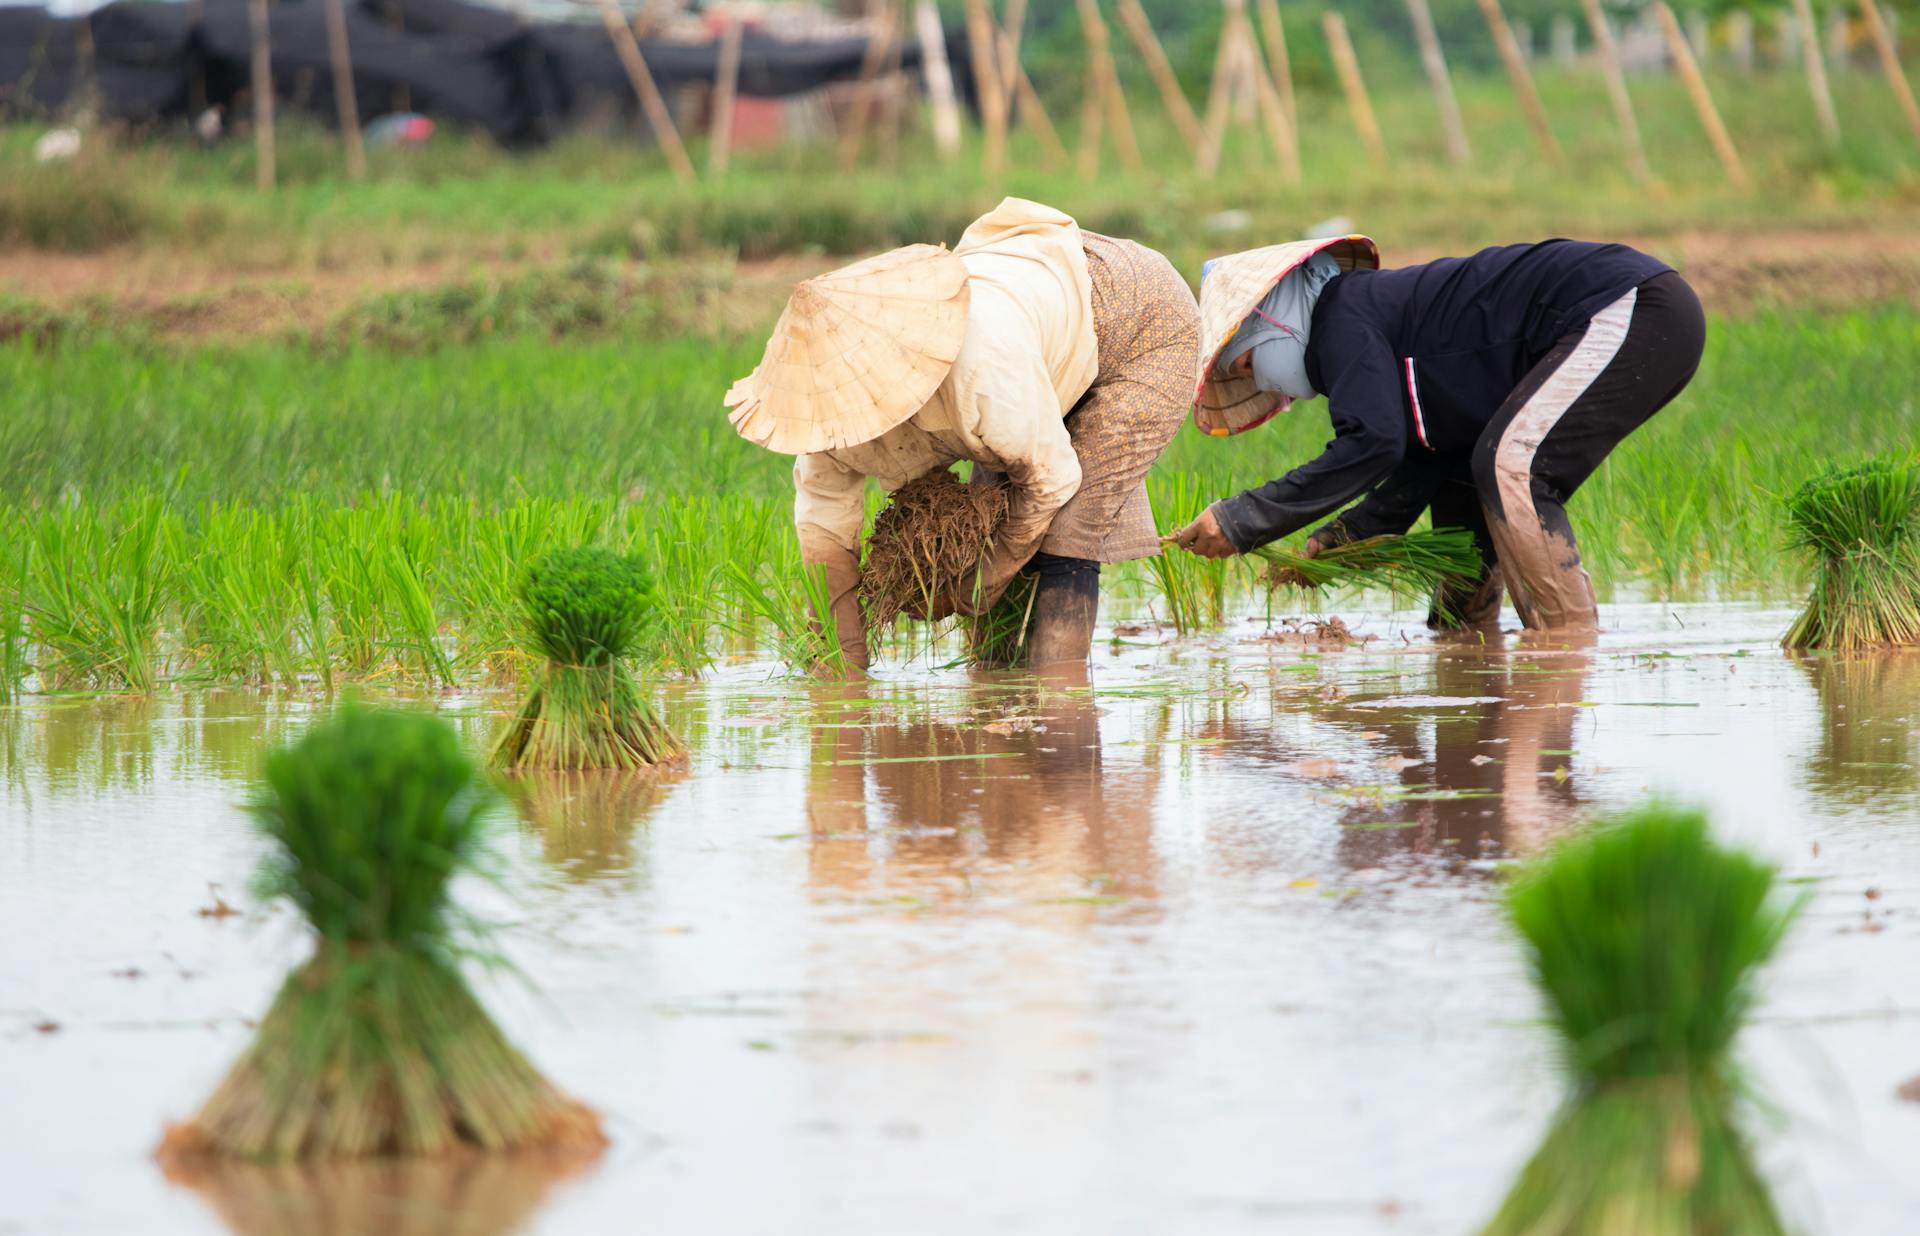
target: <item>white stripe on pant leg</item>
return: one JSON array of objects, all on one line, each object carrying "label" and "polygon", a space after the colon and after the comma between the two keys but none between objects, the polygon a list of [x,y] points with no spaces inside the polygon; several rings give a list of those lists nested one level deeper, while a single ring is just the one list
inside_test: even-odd
[{"label": "white stripe on pant leg", "polygon": [[[1565,612],[1567,598],[1557,594],[1553,551],[1532,499],[1532,471],[1537,450],[1557,424],[1614,359],[1627,337],[1638,293],[1634,288],[1595,315],[1579,343],[1511,420],[1501,436],[1495,452],[1495,473],[1503,514],[1502,558],[1515,557],[1508,583],[1513,590],[1532,585],[1532,601],[1544,613],[1555,616]],[[1542,589],[1554,595],[1540,596]]]}]

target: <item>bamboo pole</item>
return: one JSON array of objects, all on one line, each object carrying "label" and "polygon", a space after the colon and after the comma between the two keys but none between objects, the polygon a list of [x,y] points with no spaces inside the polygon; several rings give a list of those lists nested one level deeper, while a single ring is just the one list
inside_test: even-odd
[{"label": "bamboo pole", "polygon": [[1011,69],[1019,64],[1028,0],[1008,0],[1003,20],[1000,25],[999,43],[1002,66],[1003,104],[1010,112],[1018,96],[1017,75]]},{"label": "bamboo pole", "polygon": [[1111,51],[1110,35],[1103,20],[1099,39],[1103,104],[1123,166],[1128,172],[1137,173],[1143,169],[1143,160],[1130,112]]},{"label": "bamboo pole", "polygon": [[1444,140],[1450,160],[1459,166],[1471,161],[1471,150],[1427,0],[1406,0],[1412,21],[1424,69],[1440,111]]},{"label": "bamboo pole", "polygon": [[348,178],[353,181],[365,180],[366,165],[348,37],[342,0],[325,0],[325,18],[339,121],[344,145]]},{"label": "bamboo pole", "polygon": [[1297,140],[1299,128],[1296,100],[1285,34],[1277,0],[1259,0],[1259,13],[1262,35],[1273,81],[1288,124],[1293,128]]},{"label": "bamboo pole", "polygon": [[1542,154],[1548,160],[1559,162],[1562,155],[1527,65],[1505,16],[1497,0],[1478,0],[1479,6]]},{"label": "bamboo pole", "polygon": [[1231,0],[1222,0],[1227,9],[1227,18],[1223,24],[1212,71],[1207,104],[1202,122],[1202,138],[1196,150],[1196,165],[1199,172],[1210,179],[1216,175],[1223,148],[1230,103],[1230,78],[1233,66],[1237,27],[1231,19]]},{"label": "bamboo pole", "polygon": [[248,0],[252,104],[256,157],[256,186],[264,190],[272,190],[276,182],[273,84],[271,69],[271,48],[267,0]]},{"label": "bamboo pole", "polygon": [[710,126],[708,153],[708,174],[711,179],[725,175],[730,158],[743,34],[743,25],[737,16],[729,15],[723,28],[716,71],[716,90]]},{"label": "bamboo pole", "polygon": [[1799,30],[1803,64],[1815,112],[1824,140],[1829,147],[1836,147],[1841,141],[1841,132],[1821,50],[1821,43],[1810,0],[1792,0],[1794,20]]},{"label": "bamboo pole", "polygon": [[646,64],[633,31],[622,17],[614,0],[598,0],[604,25],[650,125],[675,176],[683,181],[694,181],[696,173],[668,109]]},{"label": "bamboo pole", "polygon": [[1101,132],[1105,112],[1103,72],[1095,41],[1105,36],[1105,26],[1099,15],[1095,0],[1077,0],[1086,52],[1085,85],[1079,133],[1078,172],[1082,179],[1092,180],[1098,177],[1100,158]]},{"label": "bamboo pole", "polygon": [[1877,50],[1884,73],[1894,91],[1916,140],[1920,140],[1920,109],[1900,63],[1897,46],[1874,0],[1860,0],[1860,7]]},{"label": "bamboo pole", "polygon": [[1651,184],[1654,179],[1645,151],[1612,32],[1598,0],[1581,0],[1607,87],[1610,101],[1633,174],[1642,184]]},{"label": "bamboo pole", "polygon": [[1267,73],[1257,52],[1253,52],[1247,59],[1264,128],[1287,183],[1298,184],[1302,178],[1297,131],[1286,112],[1277,90]]},{"label": "bamboo pole", "polygon": [[1672,57],[1697,113],[1731,181],[1740,188],[1746,188],[1750,182],[1745,168],[1719,115],[1678,21],[1670,7],[1661,0],[1656,0],[1653,8]]},{"label": "bamboo pole", "polygon": [[1168,114],[1186,142],[1197,149],[1203,139],[1200,122],[1178,82],[1162,46],[1138,0],[1118,0],[1118,15],[1130,38],[1145,63]]},{"label": "bamboo pole", "polygon": [[1329,10],[1322,15],[1322,24],[1351,113],[1362,143],[1373,163],[1383,169],[1389,164],[1383,137],[1369,99],[1359,65],[1343,18],[1338,12]]},{"label": "bamboo pole", "polygon": [[922,50],[923,67],[932,109],[932,127],[936,148],[943,161],[950,161],[959,151],[961,128],[951,69],[946,54],[945,39],[938,12],[933,0],[917,0],[915,12],[916,36]]},{"label": "bamboo pole", "polygon": [[1003,32],[999,35],[1001,60],[1007,67],[1022,120],[1033,129],[1049,165],[1063,164],[1069,160],[1066,150],[1028,75],[1019,61],[1017,50],[1013,45],[1010,36]]},{"label": "bamboo pole", "polygon": [[984,137],[983,150],[983,172],[989,183],[997,183],[1005,167],[1006,110],[995,63],[994,25],[984,0],[967,0],[965,8],[967,28],[975,83],[975,99],[980,111]]},{"label": "bamboo pole", "polygon": [[871,118],[876,81],[894,37],[894,12],[892,3],[881,0],[869,10],[874,13],[874,25],[863,57],[854,98],[840,140],[837,155],[838,166],[844,171],[850,170],[856,165]]}]

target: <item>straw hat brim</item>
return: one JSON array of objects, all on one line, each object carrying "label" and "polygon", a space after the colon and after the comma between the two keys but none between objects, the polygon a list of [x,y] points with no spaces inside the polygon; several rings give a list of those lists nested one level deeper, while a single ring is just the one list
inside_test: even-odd
[{"label": "straw hat brim", "polygon": [[1200,296],[1202,350],[1195,378],[1194,424],[1211,436],[1230,436],[1259,426],[1289,405],[1286,396],[1258,389],[1251,378],[1223,378],[1214,373],[1219,357],[1240,327],[1281,278],[1317,253],[1328,252],[1345,271],[1380,267],[1377,245],[1363,234],[1324,239],[1296,241],[1235,254],[1215,260],[1203,279]]},{"label": "straw hat brim", "polygon": [[754,371],[734,384],[725,399],[730,421],[744,439],[793,456],[871,442],[910,418],[930,400],[952,368],[966,333],[970,298],[967,268],[943,246],[921,244],[896,249],[801,283],[791,296]]}]

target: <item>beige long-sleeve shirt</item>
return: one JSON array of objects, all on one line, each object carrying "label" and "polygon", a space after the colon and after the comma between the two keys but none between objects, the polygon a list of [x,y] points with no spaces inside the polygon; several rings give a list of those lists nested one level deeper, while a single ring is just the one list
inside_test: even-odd
[{"label": "beige long-sleeve shirt", "polygon": [[969,227],[954,251],[969,271],[970,300],[967,330],[952,370],[929,402],[907,421],[868,443],[797,457],[795,519],[805,561],[820,562],[854,551],[864,517],[864,478],[872,476],[890,491],[933,469],[964,459],[1004,472],[1013,484],[1009,513],[981,570],[988,597],[995,596],[1035,551],[1057,511],[1077,492],[1082,474],[1063,419],[1092,384],[1098,370],[1090,281],[1079,228],[1068,215],[1031,201],[1009,198]]}]

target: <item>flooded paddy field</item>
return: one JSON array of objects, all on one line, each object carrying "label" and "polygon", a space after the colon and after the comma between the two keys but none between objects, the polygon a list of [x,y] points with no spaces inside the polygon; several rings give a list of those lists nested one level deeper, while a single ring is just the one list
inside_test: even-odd
[{"label": "flooded paddy field", "polygon": [[[694,754],[681,775],[533,780],[500,839],[500,879],[461,889],[520,972],[482,978],[484,998],[544,1072],[604,1112],[614,1144],[600,1162],[228,1168],[189,1187],[169,1181],[149,1157],[165,1123],[188,1114],[231,1060],[307,940],[290,913],[258,914],[246,887],[263,845],[240,810],[261,753],[327,710],[322,700],[238,691],[167,692],[151,699],[35,697],[0,713],[0,1094],[1,1232],[576,1232],[638,1225],[661,1231],[1463,1233],[1486,1219],[1541,1136],[1561,1094],[1551,1042],[1499,901],[1502,869],[1610,810],[1658,795],[1711,808],[1717,832],[1768,857],[1809,901],[1740,1047],[1758,1096],[1760,1159],[1796,1231],[1907,1232],[1919,1207],[1920,1106],[1895,1097],[1920,1063],[1920,657],[1788,658],[1775,644],[1791,613],[1766,606],[1627,605],[1606,608],[1611,631],[1589,652],[1436,643],[1404,614],[1355,619],[1367,643],[1270,637],[1258,622],[1180,641],[1126,625],[1097,651],[1090,688],[897,663],[859,687],[812,685],[758,661],[731,665],[668,694],[669,717]],[[512,708],[509,696],[463,691],[412,701],[451,717],[478,751]]]}]

